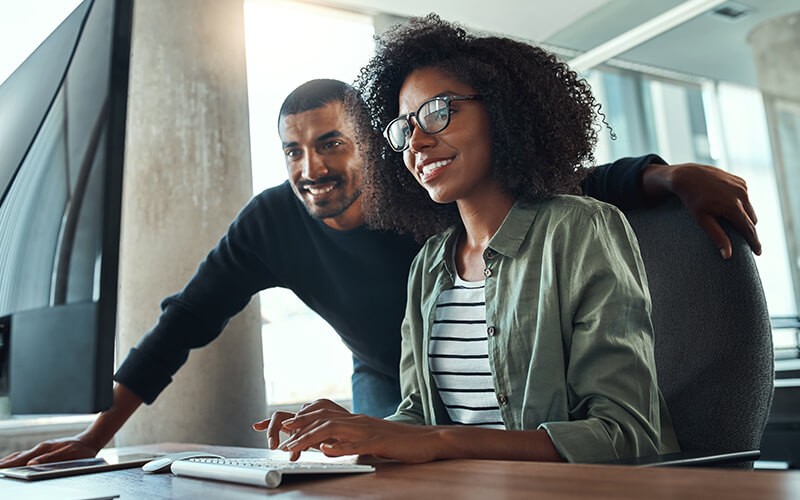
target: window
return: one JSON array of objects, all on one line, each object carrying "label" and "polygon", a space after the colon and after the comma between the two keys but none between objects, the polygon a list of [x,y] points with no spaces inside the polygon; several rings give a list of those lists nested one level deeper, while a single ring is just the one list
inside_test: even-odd
[{"label": "window", "polygon": [[[613,142],[607,133],[601,131],[596,155],[598,163],[605,163],[620,157],[657,152],[667,160],[676,163],[695,162],[715,165],[745,178],[748,184],[750,196],[758,216],[758,230],[763,246],[763,255],[756,258],[771,317],[797,317],[797,311],[784,223],[763,99],[758,90],[720,82],[678,81],[656,78],[641,73],[604,69],[589,72],[586,77],[618,139]],[[786,131],[794,131],[800,115],[784,111],[780,116],[781,131],[787,136],[797,137]],[[776,331],[776,345],[796,341]],[[796,139],[785,139],[786,149],[791,157]]]},{"label": "window", "polygon": [[712,153],[704,107],[703,88],[700,83],[677,82],[652,78],[647,75],[628,71],[598,70],[589,73],[587,77],[607,119],[617,138],[611,141],[610,134],[601,131],[596,154],[598,162],[608,162],[623,156],[640,155],[657,152],[667,159],[677,162],[691,161],[709,164],[716,164]]},{"label": "window", "polygon": [[598,163],[605,163],[624,156],[636,156],[652,152],[655,148],[655,139],[652,133],[653,128],[645,109],[641,104],[646,99],[642,94],[644,89],[641,75],[628,72],[600,71],[591,71],[587,76],[595,97],[602,105],[601,110],[616,136],[616,140],[611,140],[609,131],[605,129],[600,130],[596,153]]},{"label": "window", "polygon": [[758,229],[764,249],[762,255],[756,260],[764,287],[769,310],[771,316],[797,316],[797,310],[791,276],[783,218],[779,198],[765,110],[761,93],[754,89],[728,84],[720,83],[717,88],[722,134],[728,169],[746,179],[759,220]]},{"label": "window", "polygon": [[[370,17],[324,8],[286,2],[259,0],[247,0],[245,4],[245,38],[247,59],[254,193],[287,180],[281,144],[277,134],[277,122],[280,106],[288,93],[306,81],[317,78],[332,78],[351,83],[372,54],[374,45],[372,38],[374,31]],[[350,376],[352,371],[352,359],[349,351],[329,325],[308,308],[288,290],[272,289],[261,293],[265,374],[268,404],[273,405],[292,404],[325,397],[341,400],[351,400]],[[298,346],[314,345],[315,349],[300,351]],[[304,36],[298,36],[297,26],[302,26]]]}]

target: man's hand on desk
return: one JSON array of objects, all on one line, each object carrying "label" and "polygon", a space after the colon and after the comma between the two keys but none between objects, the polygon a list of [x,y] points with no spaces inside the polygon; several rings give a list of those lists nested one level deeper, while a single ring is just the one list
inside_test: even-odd
[{"label": "man's hand on desk", "polygon": [[86,443],[80,435],[45,441],[28,450],[19,451],[11,454],[5,457],[0,460],[0,468],[15,467],[43,463],[78,459],[94,457],[98,453],[100,448],[87,442]]},{"label": "man's hand on desk", "polygon": [[0,468],[29,465],[40,463],[60,461],[94,457],[105,446],[124,423],[142,403],[141,399],[120,383],[114,386],[114,402],[111,408],[101,413],[95,421],[84,431],[74,436],[45,441],[30,449],[13,453],[0,460]]}]

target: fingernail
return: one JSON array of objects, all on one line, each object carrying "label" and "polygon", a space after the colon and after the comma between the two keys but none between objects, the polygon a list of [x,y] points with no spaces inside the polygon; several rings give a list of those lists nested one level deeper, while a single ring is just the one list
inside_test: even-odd
[{"label": "fingernail", "polygon": [[292,425],[295,421],[295,419],[294,418],[290,418],[283,421],[284,426],[286,424]]},{"label": "fingernail", "polygon": [[730,256],[726,249],[722,248],[720,251],[722,258],[727,260]]},{"label": "fingernail", "polygon": [[275,449],[275,440],[274,438],[270,436],[268,439],[268,445],[270,449]]}]

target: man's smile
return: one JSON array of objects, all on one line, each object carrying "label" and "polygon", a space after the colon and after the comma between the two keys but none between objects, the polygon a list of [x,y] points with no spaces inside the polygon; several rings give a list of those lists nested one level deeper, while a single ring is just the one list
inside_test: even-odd
[{"label": "man's smile", "polygon": [[325,200],[330,197],[335,190],[343,183],[343,179],[337,176],[338,177],[328,177],[315,181],[301,181],[298,187],[299,191],[310,197],[315,201],[320,201]]}]

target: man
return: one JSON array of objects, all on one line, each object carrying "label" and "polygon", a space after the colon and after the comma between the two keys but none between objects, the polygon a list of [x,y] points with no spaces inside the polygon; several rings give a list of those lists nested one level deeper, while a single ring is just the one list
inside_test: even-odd
[{"label": "man", "polygon": [[[314,80],[300,86],[287,97],[280,111],[279,126],[289,180],[254,197],[231,224],[225,236],[209,254],[181,292],[163,301],[162,313],[155,327],[133,348],[117,372],[113,406],[101,414],[89,428],[77,436],[47,441],[27,451],[11,454],[0,463],[4,467],[94,456],[112,437],[142,402],[152,403],[187,358],[190,349],[208,344],[221,332],[228,319],[244,308],[253,294],[268,287],[288,287],[331,324],[354,354],[353,411],[380,417],[393,413],[400,400],[398,369],[400,350],[400,329],[406,297],[406,281],[409,265],[421,245],[407,237],[365,228],[361,204],[362,163],[350,120],[342,103],[352,88],[336,80]],[[743,180],[713,168],[691,164],[668,167],[655,155],[641,158],[618,160],[615,164],[597,168],[584,185],[585,192],[624,208],[637,207],[671,192],[678,194],[721,250],[724,259],[730,256],[730,243],[716,220],[724,216],[747,238],[756,254],[761,252],[754,226],[755,218]]]}]

